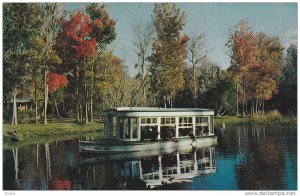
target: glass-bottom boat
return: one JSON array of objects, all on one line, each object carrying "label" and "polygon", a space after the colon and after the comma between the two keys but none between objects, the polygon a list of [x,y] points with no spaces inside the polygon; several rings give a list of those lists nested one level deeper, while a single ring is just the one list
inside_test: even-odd
[{"label": "glass-bottom boat", "polygon": [[217,144],[217,138],[214,133],[213,122],[214,124],[214,111],[209,109],[195,108],[161,108],[139,107],[117,107],[105,111],[104,139],[89,141],[79,141],[79,149],[80,153],[103,153],[101,154],[111,153],[132,152],[153,150],[158,149],[175,149],[189,146],[195,148],[205,147],[215,145]]}]

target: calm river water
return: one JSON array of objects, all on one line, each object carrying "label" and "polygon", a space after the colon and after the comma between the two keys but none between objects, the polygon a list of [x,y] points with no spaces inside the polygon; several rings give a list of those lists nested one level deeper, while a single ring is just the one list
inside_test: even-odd
[{"label": "calm river water", "polygon": [[118,189],[147,189],[212,190],[297,190],[297,127],[263,127],[233,126],[220,133],[217,146],[194,150],[188,149],[172,152],[162,152],[158,155],[147,152],[136,157],[131,154],[106,157],[83,157],[78,154],[78,137],[71,140],[23,146],[3,150],[3,190],[84,190],[101,189],[105,190]]}]

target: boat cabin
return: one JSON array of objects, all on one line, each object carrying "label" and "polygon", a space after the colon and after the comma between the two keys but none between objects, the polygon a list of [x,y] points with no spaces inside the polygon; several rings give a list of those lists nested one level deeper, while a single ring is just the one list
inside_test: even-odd
[{"label": "boat cabin", "polygon": [[[214,121],[214,111],[210,109],[194,108],[163,108],[141,107],[116,107],[105,111],[105,120],[104,137],[114,139],[125,141],[162,140],[160,139],[174,138],[195,137],[199,136],[214,135],[214,131],[213,127]],[[153,134],[156,137],[153,139]]]}]

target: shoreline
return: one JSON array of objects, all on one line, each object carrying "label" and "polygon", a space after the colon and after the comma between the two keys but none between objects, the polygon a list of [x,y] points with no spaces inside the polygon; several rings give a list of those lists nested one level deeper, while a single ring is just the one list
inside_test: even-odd
[{"label": "shoreline", "polygon": [[276,116],[272,117],[268,116],[260,116],[250,117],[232,116],[215,116],[214,121],[215,119],[215,127],[219,126],[223,123],[230,125],[285,125],[296,126],[297,124],[297,116],[290,117],[286,116]]},{"label": "shoreline", "polygon": [[[64,122],[50,123],[46,125],[42,124],[21,124],[14,126],[6,124],[3,125],[3,148],[7,148],[15,145],[10,139],[9,132],[15,131],[21,140],[16,145],[23,145],[43,143],[49,142],[53,141],[70,139],[84,135],[90,134],[94,136],[101,136],[103,133],[104,123],[96,121],[88,124],[79,124],[71,122]],[[297,117],[266,117],[262,116],[258,117],[250,117],[228,116],[216,116],[214,119],[214,128],[220,127],[223,122],[226,125],[261,125],[265,126],[276,125],[280,125],[297,126]]]},{"label": "shoreline", "polygon": [[94,122],[87,124],[81,124],[66,122],[62,122],[58,123],[50,123],[46,125],[42,124],[21,124],[13,126],[6,124],[3,125],[3,148],[15,145],[10,139],[9,132],[14,131],[16,132],[21,141],[18,142],[17,145],[22,145],[42,143],[54,141],[59,140],[71,139],[75,137],[80,137],[81,135],[92,134],[101,136],[103,132],[104,124],[100,122]]}]

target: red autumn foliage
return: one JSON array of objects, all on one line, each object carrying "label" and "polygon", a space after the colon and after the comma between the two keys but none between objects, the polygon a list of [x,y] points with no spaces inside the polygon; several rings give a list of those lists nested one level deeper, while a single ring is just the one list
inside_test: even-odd
[{"label": "red autumn foliage", "polygon": [[48,81],[47,81],[49,89],[49,92],[54,92],[59,88],[65,86],[63,87],[67,86],[68,82],[67,78],[66,77],[66,76],[60,74],[54,73],[49,73],[48,76]]},{"label": "red autumn foliage", "polygon": [[58,42],[57,44],[59,49],[66,49],[70,47],[75,50],[74,51],[74,55],[69,54],[69,55],[74,56],[78,59],[82,58],[83,57],[90,57],[96,54],[97,52],[96,44],[96,40],[94,37],[92,40],[91,36],[93,25],[90,21],[89,17],[79,11],[74,15],[72,16],[71,17],[70,21],[64,20],[62,22],[62,31],[59,33],[58,38]]}]

